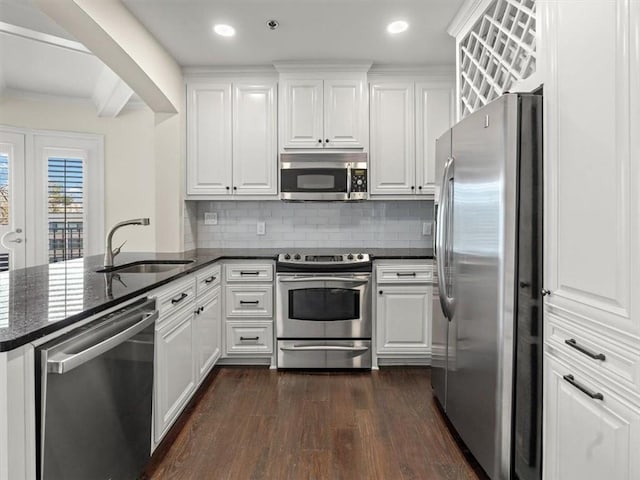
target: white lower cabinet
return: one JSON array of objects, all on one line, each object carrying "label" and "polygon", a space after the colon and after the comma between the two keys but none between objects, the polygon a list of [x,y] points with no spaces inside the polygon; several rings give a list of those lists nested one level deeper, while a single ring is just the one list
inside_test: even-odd
[{"label": "white lower cabinet", "polygon": [[411,360],[426,363],[430,362],[431,350],[432,261],[423,262],[405,262],[381,261],[376,263],[376,288],[374,292],[376,325],[375,343],[378,360],[395,359],[394,363]]},{"label": "white lower cabinet", "polygon": [[198,298],[198,303],[194,320],[194,346],[196,359],[197,373],[197,380],[200,384],[219,358],[221,354],[221,316],[222,312],[221,305],[221,290],[218,286],[211,294],[202,299]]},{"label": "white lower cabinet", "polygon": [[170,283],[155,292],[160,315],[156,325],[156,358],[154,386],[154,434],[153,443],[156,447],[192,397],[196,390],[221,356],[222,330],[222,300],[220,281],[220,265],[213,265],[195,274]]},{"label": "white lower cabinet", "polygon": [[377,294],[377,353],[382,354],[407,354],[426,355],[430,353],[430,324],[429,320],[431,313],[431,287],[426,285],[389,286],[384,285],[379,287]]},{"label": "white lower cabinet", "polygon": [[238,355],[271,354],[273,351],[273,332],[271,322],[232,321],[228,321],[226,327],[227,353],[231,355]]},{"label": "white lower cabinet", "polygon": [[640,478],[640,456],[637,449],[640,444],[640,409],[627,403],[610,388],[567,363],[562,362],[547,354],[545,358],[545,390],[544,413],[545,417],[543,446],[544,450],[544,480],[601,480],[634,480]]},{"label": "white lower cabinet", "polygon": [[155,421],[154,425],[155,441],[158,443],[191,397],[196,385],[193,344],[193,319],[194,315],[193,304],[191,308],[187,307],[163,322],[156,332],[155,409]]}]

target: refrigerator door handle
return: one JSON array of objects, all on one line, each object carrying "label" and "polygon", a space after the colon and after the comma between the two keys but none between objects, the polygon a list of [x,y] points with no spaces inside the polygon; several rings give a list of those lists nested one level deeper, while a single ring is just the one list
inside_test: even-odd
[{"label": "refrigerator door handle", "polygon": [[446,260],[449,256],[451,248],[449,234],[450,228],[449,224],[450,216],[450,195],[449,190],[453,175],[454,159],[449,157],[445,166],[440,194],[440,205],[438,211],[436,238],[436,262],[438,281],[440,303],[444,314],[447,319],[451,321],[453,314],[453,299],[447,290],[446,273]]}]

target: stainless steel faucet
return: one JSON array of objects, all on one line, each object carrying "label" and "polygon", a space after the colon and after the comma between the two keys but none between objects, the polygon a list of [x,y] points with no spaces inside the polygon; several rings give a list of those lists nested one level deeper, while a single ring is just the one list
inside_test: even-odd
[{"label": "stainless steel faucet", "polygon": [[112,249],[112,238],[115,231],[121,227],[128,225],[144,225],[146,226],[150,224],[149,218],[141,218],[137,219],[126,220],[118,223],[111,228],[106,237],[105,253],[104,258],[104,267],[112,267],[114,258],[116,256],[119,254],[121,249],[125,242],[115,249]]}]

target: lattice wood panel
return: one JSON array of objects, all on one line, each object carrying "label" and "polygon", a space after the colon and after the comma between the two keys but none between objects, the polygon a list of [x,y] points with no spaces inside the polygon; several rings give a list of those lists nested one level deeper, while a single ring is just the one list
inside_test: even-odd
[{"label": "lattice wood panel", "polygon": [[501,95],[511,87],[515,81],[525,79],[535,72],[536,64],[536,37],[535,0],[494,0],[483,15],[460,43],[459,90],[461,118]]}]

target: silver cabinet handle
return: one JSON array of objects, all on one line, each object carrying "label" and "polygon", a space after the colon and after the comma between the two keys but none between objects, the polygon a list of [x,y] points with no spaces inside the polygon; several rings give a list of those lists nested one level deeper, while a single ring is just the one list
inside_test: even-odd
[{"label": "silver cabinet handle", "polygon": [[288,351],[343,351],[364,352],[369,350],[369,347],[352,347],[348,346],[328,345],[294,345],[292,346],[281,346],[279,350]]},{"label": "silver cabinet handle", "polygon": [[416,272],[404,273],[400,272],[396,272],[396,276],[401,277],[405,276],[416,277]]},{"label": "silver cabinet handle", "polygon": [[258,271],[240,271],[240,275],[243,276],[257,276],[261,273]]},{"label": "silver cabinet handle", "polygon": [[23,240],[21,238],[17,238],[13,240],[9,240],[8,242],[16,243],[18,244],[22,243]]},{"label": "silver cabinet handle", "polygon": [[325,281],[335,281],[351,283],[356,284],[365,284],[370,280],[368,279],[336,277],[282,277],[277,280],[282,283],[295,283],[302,282]]},{"label": "silver cabinet handle", "polygon": [[[155,300],[152,300],[101,325],[87,331],[51,349],[51,354],[47,361],[47,372],[57,374],[64,374],[123,343],[156,321],[159,315],[157,310],[150,311],[143,308],[155,305]],[[122,322],[126,324],[124,328],[120,328],[113,333],[114,322]]]},{"label": "silver cabinet handle", "polygon": [[240,341],[258,341],[259,339],[259,337],[258,336],[252,337],[245,337],[241,336],[240,339]]},{"label": "silver cabinet handle", "polygon": [[604,361],[606,360],[606,356],[602,353],[596,353],[578,344],[575,339],[572,338],[565,340],[565,344],[588,356],[593,359]]},{"label": "silver cabinet handle", "polygon": [[572,374],[563,375],[563,379],[576,388],[591,398],[597,400],[604,400],[603,393],[595,392],[588,388],[577,382]]}]

